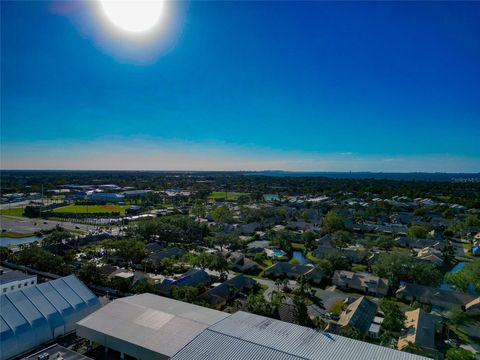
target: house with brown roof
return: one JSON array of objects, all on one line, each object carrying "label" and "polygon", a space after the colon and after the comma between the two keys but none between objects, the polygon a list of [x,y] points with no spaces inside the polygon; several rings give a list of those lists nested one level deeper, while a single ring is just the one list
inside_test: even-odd
[{"label": "house with brown roof", "polygon": [[440,266],[443,264],[444,260],[443,256],[441,251],[434,248],[428,247],[423,247],[417,254],[417,259],[419,260],[428,262]]},{"label": "house with brown roof", "polygon": [[341,313],[340,318],[336,323],[330,323],[326,330],[335,333],[340,333],[344,330],[351,329],[355,329],[363,335],[367,334],[375,318],[377,311],[377,304],[363,296],[353,302]]},{"label": "house with brown roof", "polygon": [[417,349],[418,354],[437,358],[438,353],[435,347],[435,336],[437,320],[435,316],[427,313],[419,308],[415,310],[405,312],[406,318],[404,324],[405,328],[398,340],[397,347],[399,350],[403,350],[407,348],[412,349]]},{"label": "house with brown roof", "polygon": [[366,272],[354,272],[342,270],[336,270],[332,280],[333,284],[340,288],[347,290],[356,290],[368,294],[373,294],[377,296],[387,296],[390,287],[388,279],[381,278],[370,273]]}]

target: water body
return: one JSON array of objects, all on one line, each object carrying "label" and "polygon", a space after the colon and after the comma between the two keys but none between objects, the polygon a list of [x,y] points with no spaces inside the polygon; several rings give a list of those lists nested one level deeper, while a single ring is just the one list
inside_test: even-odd
[{"label": "water body", "polygon": [[301,265],[305,265],[310,264],[309,260],[305,257],[302,251],[295,250],[292,255],[292,259],[294,259],[298,260]]},{"label": "water body", "polygon": [[31,237],[16,238],[4,237],[0,237],[0,246],[4,246],[17,245],[30,243],[41,240],[45,237],[29,236]]}]

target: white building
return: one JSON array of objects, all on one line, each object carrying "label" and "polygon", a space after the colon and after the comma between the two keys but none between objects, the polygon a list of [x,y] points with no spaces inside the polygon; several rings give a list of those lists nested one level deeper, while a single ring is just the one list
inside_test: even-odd
[{"label": "white building", "polygon": [[29,275],[18,271],[7,269],[9,268],[0,267],[0,294],[10,293],[27,288],[33,286],[37,284],[37,275]]}]

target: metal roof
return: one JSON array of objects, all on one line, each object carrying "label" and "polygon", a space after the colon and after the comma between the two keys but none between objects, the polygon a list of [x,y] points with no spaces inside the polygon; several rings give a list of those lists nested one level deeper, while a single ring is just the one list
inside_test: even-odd
[{"label": "metal roof", "polygon": [[176,354],[171,360],[194,360],[207,359],[226,360],[255,359],[322,360],[366,359],[371,360],[419,360],[427,358],[395,350],[300,326],[244,312],[238,312],[211,326]]},{"label": "metal roof", "polygon": [[146,293],[115,300],[77,323],[77,331],[78,335],[137,358],[150,359],[168,358],[172,356],[209,326],[227,317],[229,314],[203,307],[151,294]]},{"label": "metal roof", "polygon": [[74,330],[76,320],[85,316],[99,307],[100,303],[97,297],[75,276],[70,276],[1,295],[0,300],[1,311],[0,316],[1,321],[0,332],[0,360],[16,356],[68,332]]},{"label": "metal roof", "polygon": [[27,274],[17,271],[9,269],[4,267],[0,267],[0,284],[2,285],[10,283],[16,281],[22,281],[28,279],[36,279],[36,275],[31,275]]}]

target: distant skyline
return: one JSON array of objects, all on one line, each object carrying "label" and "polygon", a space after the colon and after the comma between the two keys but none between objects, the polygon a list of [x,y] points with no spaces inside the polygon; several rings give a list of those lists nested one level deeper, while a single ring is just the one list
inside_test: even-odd
[{"label": "distant skyline", "polygon": [[480,2],[224,2],[194,1],[166,2],[159,27],[147,36],[127,36],[113,29],[102,15],[96,2],[1,1],[1,169],[205,170],[373,171],[394,172],[480,172]]}]

